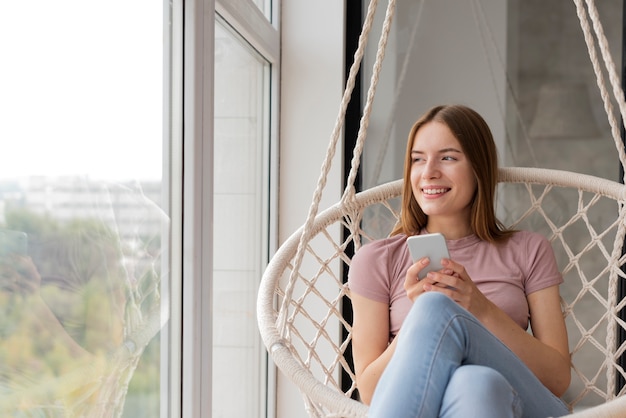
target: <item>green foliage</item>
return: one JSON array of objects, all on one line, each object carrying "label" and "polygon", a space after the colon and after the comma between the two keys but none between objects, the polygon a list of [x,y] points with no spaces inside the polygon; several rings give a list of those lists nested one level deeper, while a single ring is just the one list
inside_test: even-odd
[{"label": "green foliage", "polygon": [[6,222],[3,227],[7,229],[23,231],[30,235],[49,236],[51,235],[60,228],[59,224],[53,219],[47,215],[41,215],[25,210],[17,210],[9,210],[5,215]]},{"label": "green foliage", "polygon": [[[17,393],[48,379],[54,382],[90,362],[99,363],[110,356],[120,347],[134,323],[160,304],[158,255],[160,250],[160,240],[143,237],[137,245],[125,245],[115,231],[97,219],[75,219],[63,222],[24,210],[13,209],[6,212],[3,228],[27,232],[29,255],[41,278],[41,285],[34,293],[12,292],[0,288],[0,366],[0,387],[9,388]],[[154,338],[144,350],[139,365],[129,383],[128,396],[133,399],[143,398],[156,400],[158,411],[160,363],[159,338]],[[105,390],[89,388],[90,394],[75,395],[80,403],[93,401]],[[63,387],[50,387],[45,398],[58,396]],[[5,412],[2,408],[2,392],[0,389],[0,413]],[[126,384],[120,375],[119,385],[122,389]],[[133,269],[129,269],[127,261],[132,260]],[[21,414],[16,408],[14,414]]]}]

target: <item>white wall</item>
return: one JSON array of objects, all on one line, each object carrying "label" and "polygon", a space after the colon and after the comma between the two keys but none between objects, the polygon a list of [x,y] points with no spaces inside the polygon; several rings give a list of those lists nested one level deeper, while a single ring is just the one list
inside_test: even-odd
[{"label": "white wall", "polygon": [[[343,91],[344,41],[344,2],[335,0],[282,0],[281,103],[280,142],[280,157],[279,238],[280,244],[305,222],[327,148],[328,142],[336,120]],[[277,379],[277,416],[287,418],[306,417],[303,401],[297,389],[279,372]],[[320,206],[320,211],[337,202],[341,196],[342,172],[342,146],[340,141]]]}]

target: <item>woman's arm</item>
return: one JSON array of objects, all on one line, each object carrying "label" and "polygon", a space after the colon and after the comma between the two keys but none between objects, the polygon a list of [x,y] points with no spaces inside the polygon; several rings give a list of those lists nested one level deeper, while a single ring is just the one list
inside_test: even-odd
[{"label": "woman's arm", "polygon": [[493,304],[486,314],[479,318],[483,324],[497,336],[528,366],[544,385],[557,396],[561,396],[569,386],[571,378],[571,367],[566,330],[560,306],[558,286],[551,287],[532,293],[528,297],[533,335],[520,328],[509,316]]},{"label": "woman's arm", "polygon": [[353,312],[352,339],[352,348],[357,386],[361,399],[364,403],[369,404],[379,379],[387,365],[395,349],[397,338],[389,345],[389,304],[375,301],[353,293],[351,297]]},{"label": "woman's arm", "polygon": [[[532,293],[528,296],[528,300],[530,312],[531,326],[534,337],[551,348],[556,351],[554,363],[548,366],[540,365],[537,368],[542,367],[539,377],[541,381],[548,380],[547,374],[552,374],[555,379],[560,381],[559,386],[560,390],[552,392],[563,394],[569,386],[571,379],[571,362],[566,325],[561,308],[560,301],[559,286],[554,286]],[[543,360],[544,364],[550,360]]]}]

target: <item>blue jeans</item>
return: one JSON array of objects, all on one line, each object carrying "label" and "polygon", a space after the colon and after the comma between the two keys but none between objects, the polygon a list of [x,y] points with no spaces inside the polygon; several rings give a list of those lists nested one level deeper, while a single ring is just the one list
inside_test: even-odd
[{"label": "blue jeans", "polygon": [[395,353],[378,382],[370,407],[369,417],[399,418],[404,417],[461,417],[502,418],[511,417],[536,418],[557,417],[569,414],[568,407],[547,389],[517,356],[477,320],[473,315],[446,296],[435,292],[422,294],[415,302],[402,327]]}]

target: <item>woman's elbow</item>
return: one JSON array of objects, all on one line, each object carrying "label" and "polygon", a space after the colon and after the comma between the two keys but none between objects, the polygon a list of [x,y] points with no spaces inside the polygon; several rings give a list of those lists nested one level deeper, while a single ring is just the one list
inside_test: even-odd
[{"label": "woman's elbow", "polygon": [[571,366],[568,364],[567,368],[564,369],[552,383],[550,389],[552,393],[558,397],[560,397],[566,392],[570,385],[571,381]]},{"label": "woman's elbow", "polygon": [[360,401],[367,405],[370,405],[374,390],[368,385],[364,382],[361,381],[364,379],[360,379],[356,378],[356,386],[358,393]]}]

